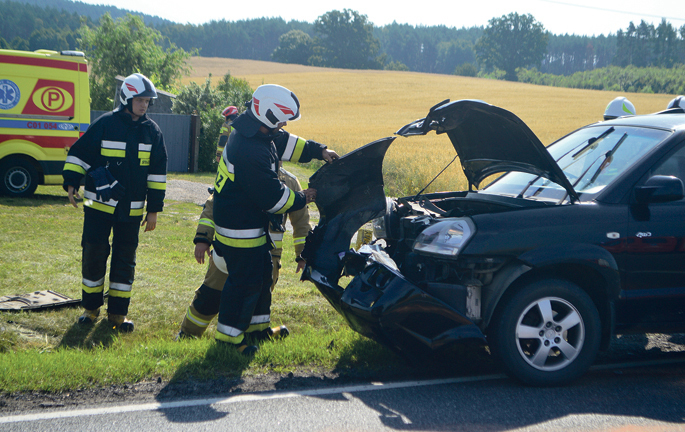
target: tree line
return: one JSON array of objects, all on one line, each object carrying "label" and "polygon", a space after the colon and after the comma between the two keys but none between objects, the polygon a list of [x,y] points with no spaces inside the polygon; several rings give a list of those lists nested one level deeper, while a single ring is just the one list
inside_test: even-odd
[{"label": "tree line", "polygon": [[[394,23],[380,27],[374,26],[365,15],[353,10],[329,11],[312,23],[271,18],[232,21],[218,20],[199,25],[174,23],[157,17],[140,15],[145,24],[156,29],[163,36],[157,43],[166,48],[173,45],[188,52],[195,50],[202,56],[252,59],[341,68],[404,70],[433,73],[488,76],[514,80],[518,79],[518,70],[528,74],[571,76],[579,72],[586,72],[611,66],[662,67],[668,68],[685,63],[685,26],[678,29],[664,20],[656,27],[643,21],[615,34],[595,36],[555,35],[545,30],[543,25],[529,15],[512,14],[491,19],[486,27],[457,28],[444,26],[416,26]],[[79,28],[83,25],[91,29],[98,26],[100,17],[107,11],[114,20],[127,12],[111,6],[92,5],[66,0],[5,0],[0,3],[0,47],[27,50],[46,48],[57,50],[78,48]],[[522,55],[519,48],[511,51],[511,44],[529,40],[530,45]],[[504,54],[514,52],[519,55],[508,57]]]}]

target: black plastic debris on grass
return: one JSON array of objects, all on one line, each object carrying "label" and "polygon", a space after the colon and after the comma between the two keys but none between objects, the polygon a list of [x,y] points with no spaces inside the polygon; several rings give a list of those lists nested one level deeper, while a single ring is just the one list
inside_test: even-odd
[{"label": "black plastic debris on grass", "polygon": [[72,298],[51,290],[43,290],[25,294],[10,296],[4,296],[0,297],[0,311],[36,311],[48,309],[53,309],[80,304],[81,300]]}]

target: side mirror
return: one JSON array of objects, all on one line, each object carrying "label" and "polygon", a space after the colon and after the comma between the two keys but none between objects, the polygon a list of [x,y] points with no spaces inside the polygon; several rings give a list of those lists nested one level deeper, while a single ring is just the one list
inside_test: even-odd
[{"label": "side mirror", "polygon": [[635,199],[637,203],[642,204],[670,202],[681,200],[685,195],[683,183],[679,178],[671,176],[656,175],[648,179],[643,186],[639,186],[635,188]]}]

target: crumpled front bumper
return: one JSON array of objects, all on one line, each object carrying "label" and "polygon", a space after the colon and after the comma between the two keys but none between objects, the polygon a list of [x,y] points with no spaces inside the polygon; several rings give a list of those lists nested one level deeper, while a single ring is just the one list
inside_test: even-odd
[{"label": "crumpled front bumper", "polygon": [[[466,317],[465,313],[428,293],[408,280],[398,271],[380,263],[375,262],[370,264],[343,289],[337,283],[333,284],[314,269],[309,269],[306,278],[312,281],[329,302],[346,320],[352,329],[363,335],[408,355],[434,350],[464,340],[477,340],[485,344],[485,338],[479,327]],[[452,286],[452,291],[457,297],[461,293],[466,294],[466,287]]]}]

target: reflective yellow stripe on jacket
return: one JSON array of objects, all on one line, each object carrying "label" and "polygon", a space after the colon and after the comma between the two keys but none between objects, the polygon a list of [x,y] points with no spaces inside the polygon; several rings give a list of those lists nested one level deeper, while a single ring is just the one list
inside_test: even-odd
[{"label": "reflective yellow stripe on jacket", "polygon": [[231,182],[235,181],[235,170],[234,165],[228,162],[225,152],[221,158],[219,165],[215,182],[215,190],[220,193],[222,189],[227,180],[230,180]]},{"label": "reflective yellow stripe on jacket", "polygon": [[284,233],[280,232],[270,232],[270,237],[273,242],[276,249],[280,249],[282,248]]},{"label": "reflective yellow stripe on jacket", "polygon": [[149,174],[147,177],[147,185],[148,189],[166,190],[166,175],[161,175]]},{"label": "reflective yellow stripe on jacket", "polygon": [[85,175],[87,170],[90,169],[90,165],[84,161],[77,157],[73,156],[67,156],[65,163],[64,170],[68,170],[76,172]]},{"label": "reflective yellow stripe on jacket", "polygon": [[[110,214],[114,214],[118,201],[111,199],[108,201],[99,200],[94,192],[84,191],[84,206],[92,208]],[[145,201],[132,201],[129,214],[131,216],[143,216]]]},{"label": "reflective yellow stripe on jacket", "polygon": [[116,141],[102,140],[101,145],[101,152],[102,156],[110,157],[125,158],[126,148],[126,142]]},{"label": "reflective yellow stripe on jacket", "polygon": [[290,134],[286,146],[286,148],[280,160],[287,161],[298,162],[304,149],[306,142],[307,141],[302,138],[294,134]]},{"label": "reflective yellow stripe on jacket", "polygon": [[281,197],[274,207],[268,210],[269,213],[278,214],[282,214],[287,212],[291,208],[294,203],[295,199],[295,193],[289,188],[285,185],[284,191]]},{"label": "reflective yellow stripe on jacket", "polygon": [[245,229],[231,229],[215,226],[215,236],[218,241],[228,246],[238,248],[252,248],[264,245],[267,241],[266,233],[263,228]]}]

